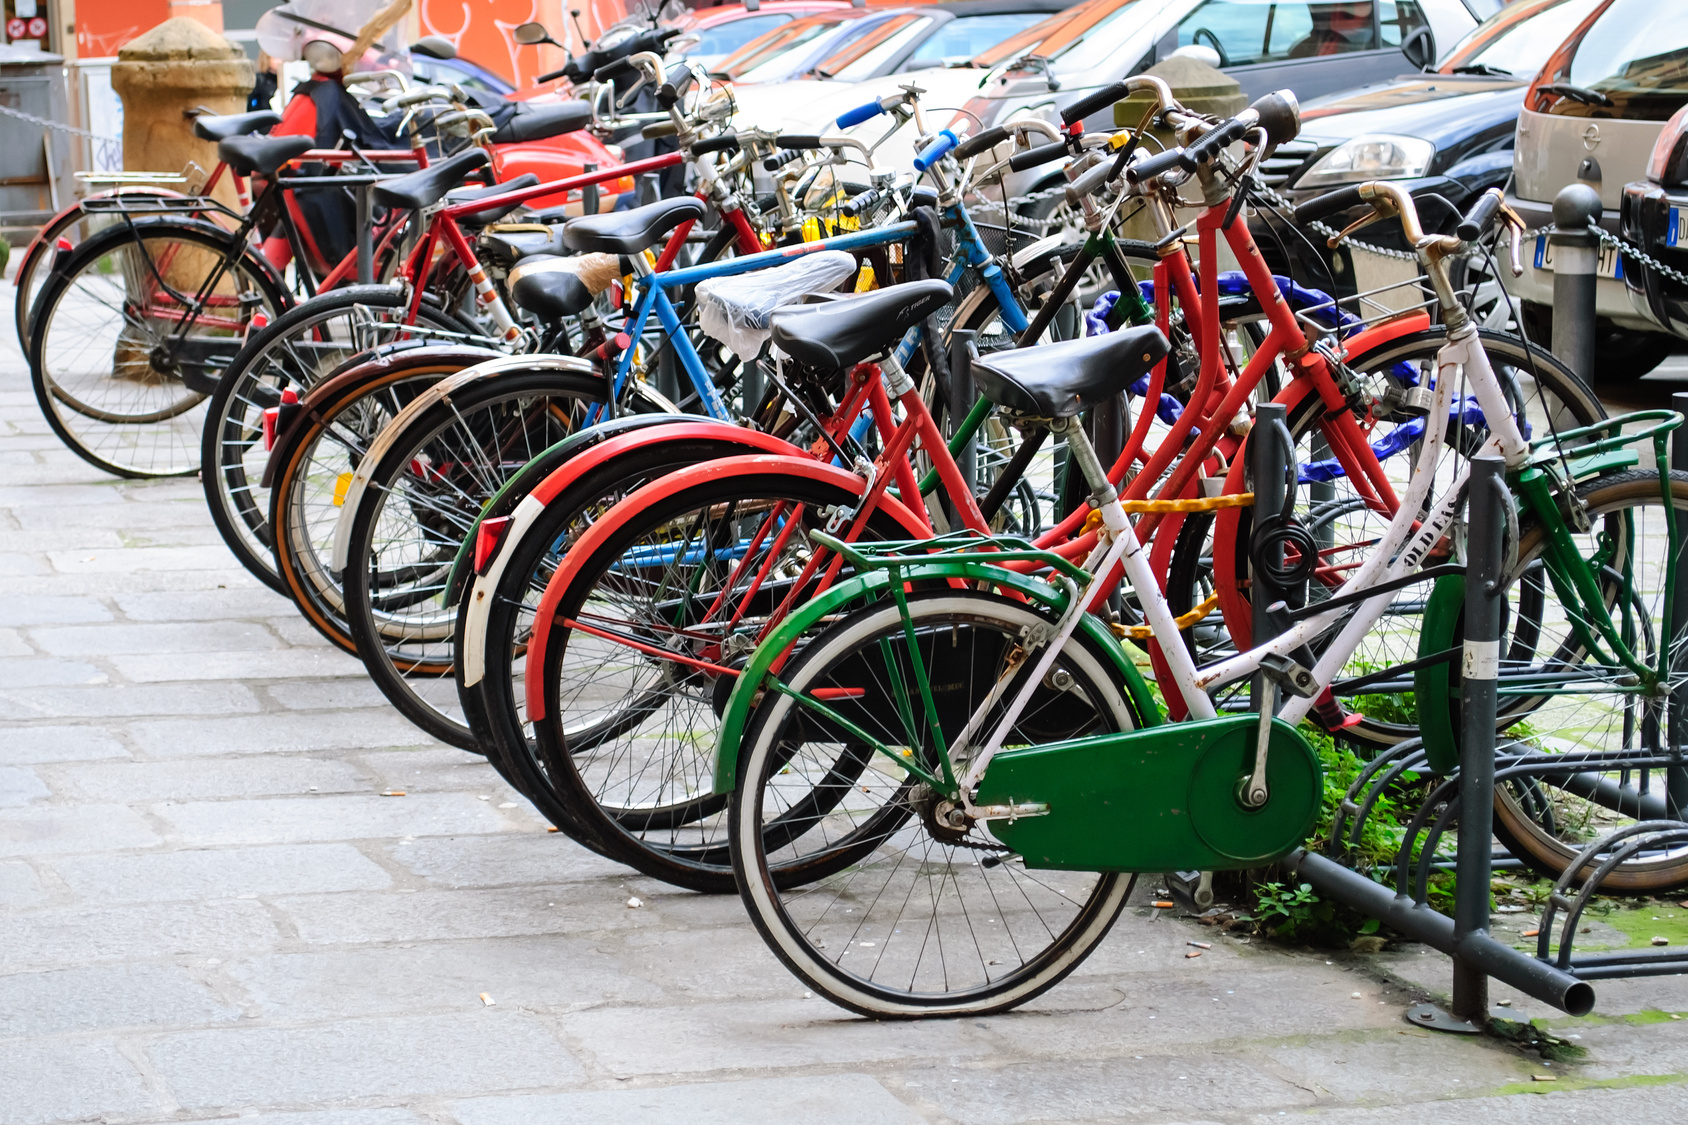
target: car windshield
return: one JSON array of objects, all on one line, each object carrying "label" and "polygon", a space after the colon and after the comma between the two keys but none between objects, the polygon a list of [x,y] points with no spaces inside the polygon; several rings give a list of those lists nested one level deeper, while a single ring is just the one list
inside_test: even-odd
[{"label": "car windshield", "polygon": [[1553,0],[1547,3],[1514,4],[1487,20],[1456,43],[1436,69],[1443,73],[1473,73],[1530,78],[1544,65],[1551,54],[1594,9],[1600,0]]},{"label": "car windshield", "polygon": [[874,71],[888,59],[906,47],[910,40],[930,24],[930,18],[904,14],[867,26],[859,33],[846,36],[823,58],[810,68],[809,73],[821,78],[834,78],[853,81],[871,77]]},{"label": "car windshield", "polygon": [[834,32],[849,18],[842,15],[835,17],[811,17],[790,22],[746,44],[721,62],[717,71],[735,80],[756,81],[751,75],[757,70],[770,67],[791,51],[812,43],[828,33]]},{"label": "car windshield", "polygon": [[1121,17],[1136,8],[1137,0],[1086,0],[1079,4],[1030,27],[976,56],[971,65],[989,68],[1030,56],[1048,60],[1055,73],[1075,73],[1093,67],[1114,49],[1114,37],[1104,31],[1112,25],[1122,25]]},{"label": "car windshield", "polygon": [[1657,0],[1614,0],[1571,48],[1569,66],[1563,64],[1563,51],[1554,73],[1546,75],[1546,84],[1559,84],[1561,96],[1550,111],[1557,115],[1665,121],[1688,100],[1688,21],[1661,13]]},{"label": "car windshield", "polygon": [[782,14],[764,14],[726,21],[693,33],[697,37],[695,44],[687,49],[687,54],[693,56],[722,57],[738,49],[758,37],[789,21],[790,17]]},{"label": "car windshield", "polygon": [[999,13],[991,15],[964,16],[945,23],[913,53],[906,69],[941,65],[951,61],[966,61],[1025,29],[1042,18],[1040,13]]}]

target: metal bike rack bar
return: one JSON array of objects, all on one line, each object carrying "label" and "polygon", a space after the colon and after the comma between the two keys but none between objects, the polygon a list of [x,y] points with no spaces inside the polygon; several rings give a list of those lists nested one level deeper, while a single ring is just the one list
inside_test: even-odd
[{"label": "metal bike rack bar", "polygon": [[1571,1014],[1581,1016],[1594,1008],[1594,988],[1572,972],[1498,941],[1489,935],[1496,748],[1496,717],[1501,611],[1505,508],[1511,501],[1504,482],[1504,462],[1491,454],[1473,458],[1468,495],[1468,553],[1466,574],[1461,759],[1457,780],[1459,808],[1456,905],[1452,919],[1406,893],[1405,885],[1393,890],[1329,858],[1301,850],[1291,856],[1288,864],[1319,893],[1380,919],[1388,926],[1454,957],[1453,1019],[1444,1023],[1424,1022],[1424,1026],[1446,1026],[1468,1031],[1481,1027],[1488,1019],[1488,979],[1492,977]]}]

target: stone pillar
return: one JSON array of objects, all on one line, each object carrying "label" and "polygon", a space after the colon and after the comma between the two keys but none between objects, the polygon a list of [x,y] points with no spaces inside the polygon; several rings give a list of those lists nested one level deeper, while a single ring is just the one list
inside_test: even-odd
[{"label": "stone pillar", "polygon": [[[215,145],[197,138],[184,111],[201,106],[220,114],[242,112],[254,82],[254,68],[242,50],[197,20],[173,17],[123,46],[111,71],[111,85],[122,99],[124,110],[123,147],[125,170],[177,172],[194,160],[209,174],[217,162]],[[226,180],[217,190],[217,197],[232,206],[236,199]]]}]

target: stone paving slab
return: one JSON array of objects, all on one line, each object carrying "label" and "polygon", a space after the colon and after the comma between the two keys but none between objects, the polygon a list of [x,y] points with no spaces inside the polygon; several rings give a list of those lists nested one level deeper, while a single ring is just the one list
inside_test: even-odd
[{"label": "stone paving slab", "polygon": [[[0,1125],[101,1120],[123,1125],[236,1118],[259,1125],[503,1125],[515,1121],[741,1123],[1267,1122],[1307,1116],[1357,1123],[1680,1122],[1688,1099],[1688,1019],[1688,979],[1602,983],[1599,1017],[1573,1021],[1498,986],[1494,993],[1587,1049],[1586,1059],[1553,1067],[1498,1041],[1432,1037],[1401,1019],[1408,1001],[1448,992],[1447,959],[1410,945],[1371,957],[1282,948],[1216,934],[1134,903],[1097,954],[1065,983],[1018,1012],[983,1020],[871,1025],[806,994],[756,937],[735,897],[703,897],[662,885],[594,855],[554,832],[478,757],[432,742],[386,705],[352,658],[333,650],[284,600],[245,574],[219,544],[196,482],[109,480],[61,448],[40,419],[15,347],[0,334]],[[1192,960],[1191,939],[1215,945]]]}]

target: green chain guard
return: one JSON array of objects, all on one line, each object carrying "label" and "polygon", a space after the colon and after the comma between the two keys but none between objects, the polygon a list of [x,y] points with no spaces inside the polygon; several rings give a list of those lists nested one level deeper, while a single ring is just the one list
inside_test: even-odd
[{"label": "green chain guard", "polygon": [[[1459,686],[1460,663],[1456,660],[1419,668],[1414,674],[1414,700],[1423,747],[1432,770],[1446,775],[1458,766],[1459,752],[1458,733],[1455,726],[1460,693]],[[1464,575],[1448,575],[1436,580],[1423,614],[1418,653],[1420,660],[1461,644],[1465,585]]]},{"label": "green chain guard", "polygon": [[1305,842],[1321,807],[1324,774],[1317,753],[1292,726],[1274,719],[1268,754],[1268,802],[1256,810],[1240,802],[1241,784],[1252,771],[1259,726],[1258,716],[1247,714],[1163,725],[1135,732],[1001,751],[987,768],[976,800],[980,805],[1046,803],[1049,813],[988,822],[992,834],[1023,857],[1027,868],[1131,872],[1235,869],[1255,866],[1285,854]]}]

